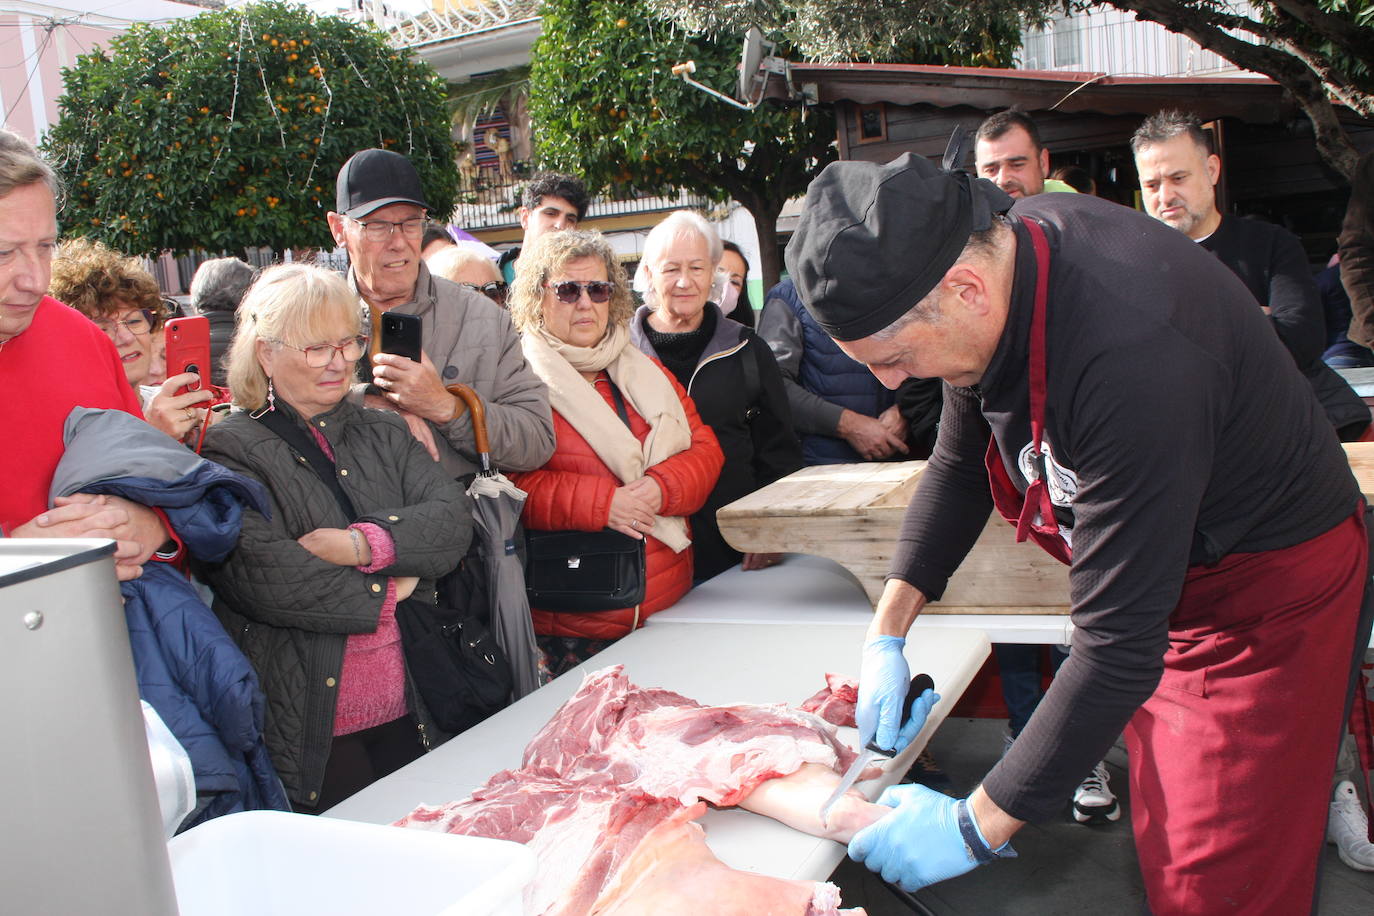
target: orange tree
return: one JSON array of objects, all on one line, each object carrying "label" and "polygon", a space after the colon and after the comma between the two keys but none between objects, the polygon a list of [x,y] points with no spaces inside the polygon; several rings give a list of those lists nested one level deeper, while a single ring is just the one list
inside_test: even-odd
[{"label": "orange tree", "polygon": [[377,30],[333,16],[317,16],[298,6],[271,2],[208,13],[159,27],[137,26],[63,71],[66,87],[60,119],[45,139],[44,150],[68,186],[62,213],[64,233],[95,237],[120,250],[136,253],[198,249],[229,252],[263,244],[277,249],[332,246],[324,215],[333,206],[334,178],[343,161],[359,149],[381,146],[408,155],[419,170],[429,203],[441,217],[451,210],[458,183],[445,106],[445,85],[429,66],[387,46]]}]

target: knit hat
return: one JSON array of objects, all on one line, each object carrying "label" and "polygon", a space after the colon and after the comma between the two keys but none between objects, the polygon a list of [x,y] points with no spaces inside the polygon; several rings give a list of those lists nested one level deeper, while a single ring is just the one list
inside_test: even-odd
[{"label": "knit hat", "polygon": [[945,171],[918,154],[907,153],[883,165],[848,160],[829,164],[808,188],[801,220],[786,250],[785,261],[803,303],[822,328],[836,340],[851,341],[864,338],[892,324],[931,291],[957,259],[972,233],[990,228],[994,215],[1008,212],[1014,200],[990,182],[956,171]]}]

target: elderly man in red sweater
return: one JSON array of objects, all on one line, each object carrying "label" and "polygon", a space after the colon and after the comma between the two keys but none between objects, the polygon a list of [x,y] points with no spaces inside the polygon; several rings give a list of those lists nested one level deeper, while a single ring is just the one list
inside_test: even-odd
[{"label": "elderly man in red sweater", "polygon": [[140,576],[143,564],[170,538],[161,518],[152,510],[117,497],[77,494],[48,506],[48,492],[54,470],[63,453],[63,427],[70,410],[77,406],[117,409],[142,417],[136,398],[126,380],[113,344],[91,321],[46,295],[57,234],[55,206],[56,175],[25,141],[10,132],[0,131],[0,390],[0,428],[7,440],[0,454],[0,533],[11,538],[110,538],[116,540],[116,568],[121,580]]}]

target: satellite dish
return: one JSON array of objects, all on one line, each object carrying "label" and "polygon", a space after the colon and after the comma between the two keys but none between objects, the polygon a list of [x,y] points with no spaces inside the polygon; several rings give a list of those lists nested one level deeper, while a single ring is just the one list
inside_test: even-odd
[{"label": "satellite dish", "polygon": [[749,103],[757,102],[756,94],[760,95],[767,74],[760,74],[760,67],[764,59],[763,37],[758,27],[751,27],[745,34],[738,79],[737,94],[740,99]]}]

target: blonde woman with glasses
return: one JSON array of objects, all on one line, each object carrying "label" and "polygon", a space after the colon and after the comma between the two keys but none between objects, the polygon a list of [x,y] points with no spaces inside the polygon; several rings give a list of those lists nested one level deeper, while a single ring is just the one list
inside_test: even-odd
[{"label": "blonde woman with glasses", "polygon": [[[297,810],[321,811],[407,763],[443,740],[422,700],[410,687],[395,614],[398,601],[434,602],[433,581],[458,565],[471,539],[470,501],[461,487],[432,460],[394,413],[358,407],[345,398],[368,344],[358,300],[339,275],[308,265],[287,265],[265,270],[241,301],[237,332],[228,356],[228,377],[237,410],[208,431],[204,456],[262,482],[270,492],[271,515],[246,511],[239,545],[223,564],[204,571],[218,598],[214,608],[258,672],[269,706],[265,736],[271,757]],[[331,477],[347,500],[338,499]]]}]

